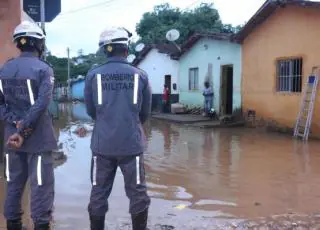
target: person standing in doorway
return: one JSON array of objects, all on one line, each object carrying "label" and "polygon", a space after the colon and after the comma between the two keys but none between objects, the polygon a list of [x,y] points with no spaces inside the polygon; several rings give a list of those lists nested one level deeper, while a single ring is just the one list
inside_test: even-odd
[{"label": "person standing in doorway", "polygon": [[205,81],[204,86],[203,94],[204,98],[204,115],[208,115],[208,112],[209,114],[211,107],[212,109],[213,101],[213,96],[214,96],[212,88],[211,89],[209,81]]},{"label": "person standing in doorway", "polygon": [[147,191],[145,176],[143,153],[145,149],[146,138],[142,126],[150,116],[151,110],[151,91],[147,74],[143,71],[129,64],[127,60],[129,43],[129,40],[132,35],[126,29],[117,27],[111,27],[103,31],[100,36],[99,47],[103,50],[107,57],[107,62],[101,66],[95,67],[89,71],[86,78],[84,94],[87,113],[94,119],[95,123],[92,135],[91,144],[92,155],[91,166],[91,178],[92,188],[88,208],[91,230],[103,230],[105,223],[105,215],[108,210],[108,199],[111,192],[118,165],[124,176],[126,194],[130,201],[130,206],[129,211],[131,214],[133,230],[145,230],[147,225],[148,211],[150,200]]},{"label": "person standing in doorway", "polygon": [[162,98],[163,112],[164,113],[169,113],[170,96],[170,94],[169,89],[167,85],[164,85]]},{"label": "person standing in doorway", "polygon": [[33,220],[35,230],[49,230],[54,198],[54,174],[52,150],[57,148],[57,142],[52,123],[51,117],[48,111],[48,106],[51,100],[54,80],[53,71],[49,64],[40,59],[45,47],[45,35],[41,28],[35,24],[27,21],[24,21],[14,29],[13,40],[18,48],[21,52],[20,56],[10,60],[1,67],[0,72],[0,119],[5,122],[5,140],[7,140],[7,145],[5,149],[5,174],[7,182],[7,190],[4,208],[4,215],[7,221],[7,230],[22,230],[21,209],[21,200],[25,185],[29,176],[31,185],[31,216]]}]

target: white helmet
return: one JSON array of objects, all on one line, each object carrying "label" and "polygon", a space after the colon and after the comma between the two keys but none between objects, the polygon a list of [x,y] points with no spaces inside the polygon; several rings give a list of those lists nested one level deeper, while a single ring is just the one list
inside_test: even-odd
[{"label": "white helmet", "polygon": [[132,35],[129,31],[124,28],[120,27],[110,27],[112,28],[107,28],[100,34],[99,43],[99,48],[109,44],[123,44],[128,46],[129,44],[129,40]]},{"label": "white helmet", "polygon": [[13,40],[15,41],[17,38],[22,37],[32,37],[38,39],[44,39],[46,36],[42,29],[36,24],[29,21],[22,21],[15,29],[13,35]]}]

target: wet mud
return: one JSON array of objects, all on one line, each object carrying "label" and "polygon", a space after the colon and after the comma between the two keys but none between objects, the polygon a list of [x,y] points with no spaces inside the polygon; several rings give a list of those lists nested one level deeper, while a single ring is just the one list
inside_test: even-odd
[{"label": "wet mud", "polygon": [[[145,164],[149,193],[152,199],[150,208],[149,229],[209,229],[320,229],[320,217],[316,214],[319,210],[320,204],[319,194],[320,188],[320,142],[310,140],[307,144],[294,140],[289,136],[273,133],[265,133],[252,129],[237,128],[223,129],[203,129],[151,119],[144,127],[148,138],[148,146],[145,156]],[[60,104],[59,120],[55,120],[55,127],[61,149],[67,156],[62,159],[57,159],[55,168],[56,186],[54,217],[54,230],[75,229],[84,230],[89,228],[87,209],[90,192],[90,140],[92,129],[92,122],[86,114],[83,104]],[[123,178],[120,169],[117,173],[112,193],[109,199],[110,209],[106,217],[107,229],[131,229],[131,220],[128,212],[129,202],[125,195]],[[26,220],[32,221],[26,216],[30,215],[27,195],[29,191],[27,186],[23,204]],[[0,204],[2,209],[5,189],[4,179],[1,175],[0,184],[1,191]],[[0,227],[4,227],[4,221],[1,220]]]}]

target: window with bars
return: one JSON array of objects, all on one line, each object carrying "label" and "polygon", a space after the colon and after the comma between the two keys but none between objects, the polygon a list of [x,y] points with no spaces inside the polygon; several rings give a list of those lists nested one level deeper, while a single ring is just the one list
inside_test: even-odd
[{"label": "window with bars", "polygon": [[302,66],[303,62],[302,58],[296,58],[292,59],[282,60],[277,61],[277,91],[280,92],[301,92],[302,90]]},{"label": "window with bars", "polygon": [[190,68],[189,71],[189,90],[198,90],[199,88],[199,76],[198,78],[199,72],[199,68]]}]

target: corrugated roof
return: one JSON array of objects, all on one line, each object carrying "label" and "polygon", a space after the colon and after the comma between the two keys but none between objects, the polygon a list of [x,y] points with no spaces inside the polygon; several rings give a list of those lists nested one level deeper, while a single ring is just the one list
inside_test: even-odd
[{"label": "corrugated roof", "polygon": [[251,18],[242,29],[242,30],[237,33],[235,37],[237,41],[241,42],[252,32],[259,26],[278,9],[286,7],[288,5],[294,5],[302,7],[320,8],[320,2],[311,1],[303,0],[266,0],[266,1],[260,8]]}]

